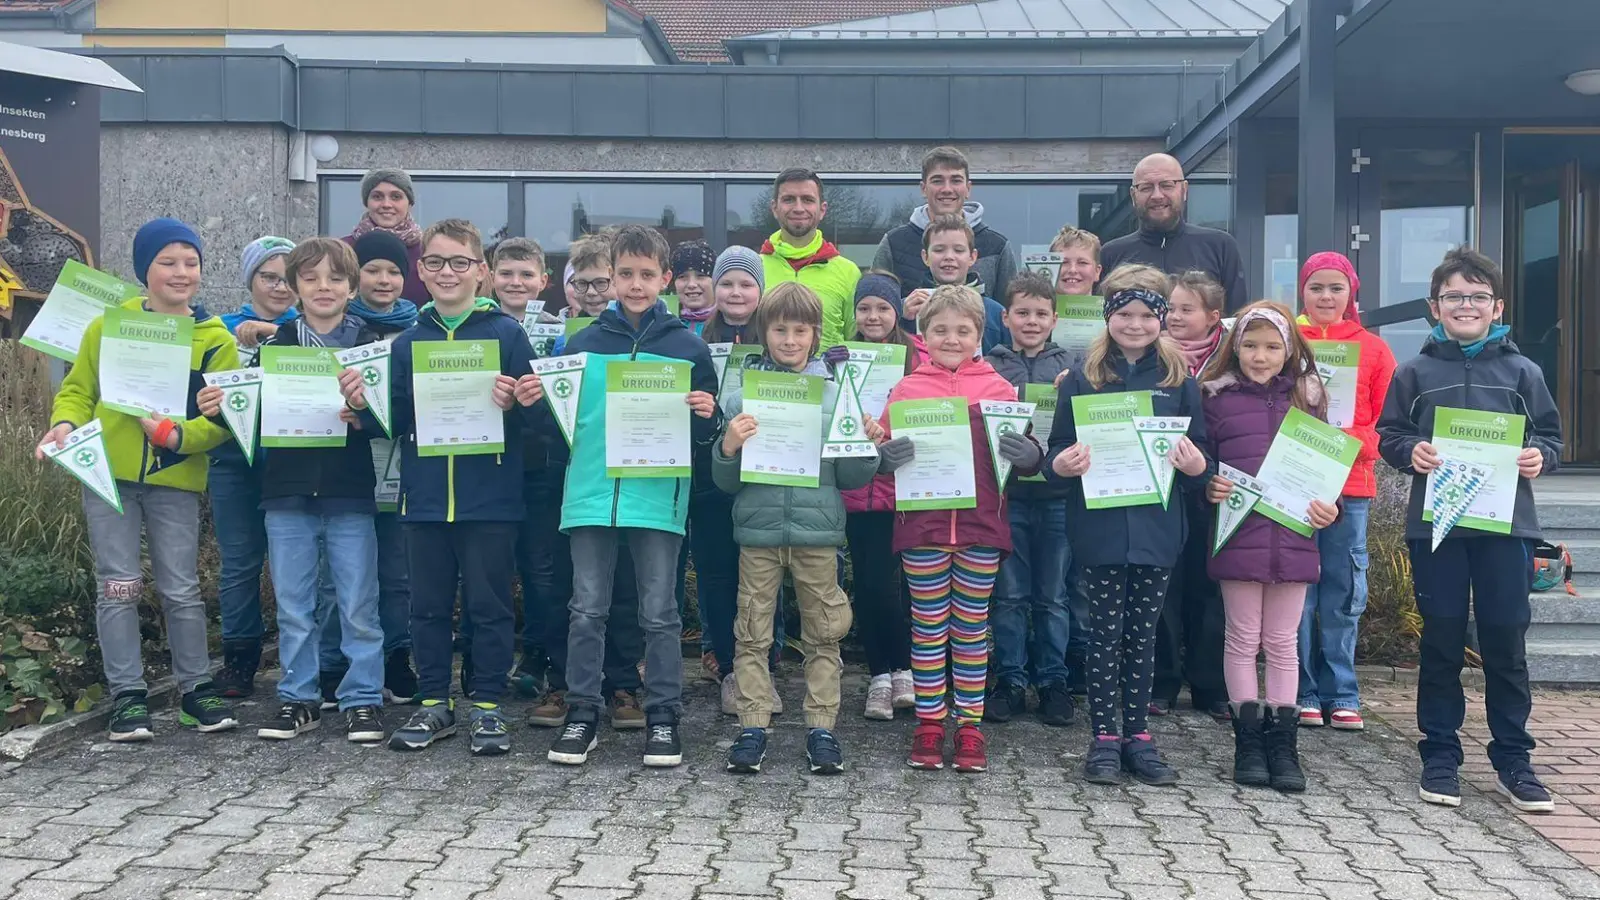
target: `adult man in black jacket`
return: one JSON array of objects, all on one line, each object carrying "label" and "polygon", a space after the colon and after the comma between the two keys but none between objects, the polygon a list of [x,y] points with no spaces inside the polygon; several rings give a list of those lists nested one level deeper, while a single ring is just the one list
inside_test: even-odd
[{"label": "adult man in black jacket", "polygon": [[1101,258],[1103,271],[1109,274],[1118,264],[1143,263],[1173,274],[1194,270],[1207,272],[1222,285],[1226,293],[1227,309],[1234,310],[1249,302],[1240,254],[1236,240],[1226,232],[1184,222],[1188,186],[1179,161],[1166,154],[1153,154],[1143,159],[1134,170],[1131,197],[1135,213],[1141,223],[1135,233],[1111,240],[1104,245]]}]

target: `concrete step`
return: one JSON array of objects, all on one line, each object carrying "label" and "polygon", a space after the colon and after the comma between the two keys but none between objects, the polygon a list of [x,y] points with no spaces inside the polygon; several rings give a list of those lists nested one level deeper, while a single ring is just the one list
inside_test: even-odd
[{"label": "concrete step", "polygon": [[1553,543],[1594,542],[1600,542],[1600,527],[1586,528],[1554,526],[1544,525],[1541,513],[1541,527],[1545,540]]},{"label": "concrete step", "polygon": [[1600,527],[1600,497],[1596,497],[1593,501],[1576,501],[1565,498],[1551,502],[1536,500],[1539,521],[1543,528],[1593,528]]},{"label": "concrete step", "polygon": [[1527,657],[1530,679],[1540,683],[1600,685],[1600,640],[1534,640],[1530,638],[1527,644]]},{"label": "concrete step", "polygon": [[1572,558],[1573,564],[1573,573],[1578,574],[1600,574],[1600,540],[1563,540],[1559,541],[1565,544]]}]

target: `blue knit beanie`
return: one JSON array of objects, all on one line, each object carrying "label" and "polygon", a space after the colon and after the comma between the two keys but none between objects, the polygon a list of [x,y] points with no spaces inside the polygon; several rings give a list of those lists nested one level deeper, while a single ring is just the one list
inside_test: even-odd
[{"label": "blue knit beanie", "polygon": [[197,234],[190,226],[176,219],[163,217],[149,221],[138,230],[133,240],[133,267],[140,284],[148,284],[148,270],[161,250],[174,243],[186,244],[194,248],[203,261],[203,245]]},{"label": "blue knit beanie", "polygon": [[867,297],[877,297],[889,303],[894,309],[897,317],[903,316],[903,299],[900,286],[897,280],[886,275],[875,273],[869,273],[861,276],[857,283],[855,294],[856,303]]},{"label": "blue knit beanie", "polygon": [[266,262],[277,256],[287,256],[295,247],[294,242],[285,238],[268,235],[260,238],[246,245],[241,255],[241,271],[243,286],[248,289],[255,274]]},{"label": "blue knit beanie", "polygon": [[765,294],[764,263],[760,255],[752,249],[738,245],[732,245],[725,249],[716,259],[713,271],[713,282],[719,282],[728,271],[744,271],[754,279],[761,291]]}]

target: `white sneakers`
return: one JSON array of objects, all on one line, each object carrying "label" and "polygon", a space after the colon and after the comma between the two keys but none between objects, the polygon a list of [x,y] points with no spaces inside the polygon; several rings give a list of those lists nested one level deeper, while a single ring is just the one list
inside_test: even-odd
[{"label": "white sneakers", "polygon": [[873,677],[869,685],[864,712],[866,719],[888,721],[894,719],[893,689],[890,675],[879,675]]},{"label": "white sneakers", "polygon": [[910,670],[898,670],[893,672],[891,676],[892,690],[892,703],[894,709],[911,709],[915,707],[915,693],[912,674]]}]

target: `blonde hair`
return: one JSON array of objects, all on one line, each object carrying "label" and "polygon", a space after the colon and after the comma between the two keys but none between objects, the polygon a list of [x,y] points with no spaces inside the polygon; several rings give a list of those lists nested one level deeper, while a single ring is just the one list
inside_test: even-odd
[{"label": "blonde hair", "polygon": [[1060,253],[1074,246],[1081,246],[1088,249],[1096,264],[1100,262],[1101,244],[1099,237],[1092,232],[1084,230],[1072,225],[1064,225],[1053,239],[1049,247],[1049,252]]},{"label": "blonde hair", "polygon": [[[1154,267],[1141,264],[1125,264],[1119,266],[1104,278],[1101,285],[1101,293],[1107,297],[1121,290],[1142,289],[1166,297],[1170,296],[1170,283],[1167,275]],[[1107,384],[1121,381],[1111,363],[1114,347],[1108,329],[1101,332],[1090,345],[1083,360],[1082,369],[1086,380],[1095,391]],[[1165,372],[1165,376],[1158,386],[1170,388],[1181,386],[1188,377],[1188,365],[1180,346],[1163,332],[1152,348]]]},{"label": "blonde hair", "polygon": [[985,325],[985,310],[982,297],[975,291],[969,287],[957,285],[944,285],[935,289],[926,303],[920,311],[917,319],[918,331],[923,332],[934,316],[946,312],[954,312],[972,319],[981,335]]},{"label": "blonde hair", "polygon": [[785,322],[792,322],[810,325],[813,329],[813,344],[809,355],[815,356],[820,348],[822,321],[822,308],[820,299],[810,288],[797,282],[785,282],[778,285],[761,298],[755,311],[753,325],[761,343],[766,344],[766,331],[769,325]]},{"label": "blonde hair", "polygon": [[[1326,418],[1327,398],[1325,392],[1320,392],[1315,403],[1308,395],[1308,384],[1320,383],[1314,353],[1305,337],[1294,324],[1294,315],[1286,305],[1263,299],[1248,305],[1237,312],[1239,323],[1252,311],[1269,310],[1278,314],[1288,326],[1285,363],[1281,372],[1295,379],[1290,395],[1292,405],[1319,418]],[[1246,378],[1239,363],[1239,346],[1247,331],[1262,323],[1276,331],[1271,320],[1258,318],[1230,331],[1200,377],[1201,382],[1212,382],[1230,374],[1241,381]]]}]

